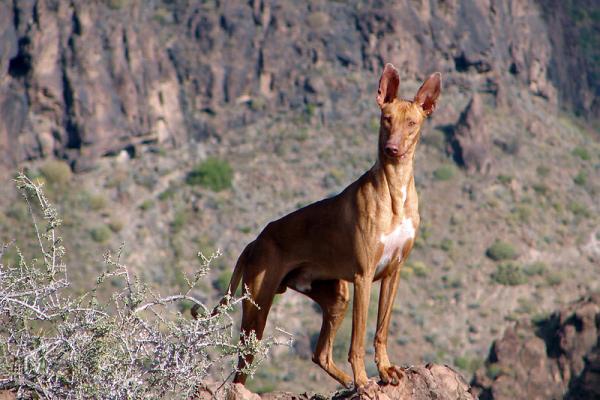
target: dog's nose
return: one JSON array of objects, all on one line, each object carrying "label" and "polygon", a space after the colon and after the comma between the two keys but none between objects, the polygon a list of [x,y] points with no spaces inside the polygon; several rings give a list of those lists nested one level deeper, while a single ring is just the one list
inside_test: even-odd
[{"label": "dog's nose", "polygon": [[398,148],[396,145],[387,143],[389,144],[386,144],[385,151],[388,156],[394,157],[398,155]]}]

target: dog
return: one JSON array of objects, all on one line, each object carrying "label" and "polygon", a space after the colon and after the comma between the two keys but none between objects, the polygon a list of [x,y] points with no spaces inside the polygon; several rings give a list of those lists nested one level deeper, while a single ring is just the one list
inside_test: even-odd
[{"label": "dog", "polygon": [[[268,314],[275,295],[290,288],[307,296],[319,304],[322,311],[322,325],[313,360],[332,377],[348,388],[353,382],[356,388],[362,388],[369,382],[364,365],[366,327],[371,288],[374,281],[381,280],[375,340],[375,358],[381,382],[397,384],[403,375],[401,369],[390,362],[387,352],[387,338],[393,302],[398,288],[401,268],[413,246],[420,220],[413,171],[414,156],[423,123],[434,112],[441,89],[441,74],[437,72],[429,76],[420,87],[412,101],[398,98],[399,74],[393,64],[386,64],[380,78],[376,100],[381,112],[378,146],[378,157],[373,167],[337,195],[306,206],[268,224],[255,240],[244,249],[236,264],[227,291],[233,295],[242,280],[253,301],[244,300],[241,328],[241,341],[253,331],[258,339],[262,337]],[[348,360],[352,366],[353,378],[335,364],[332,355],[333,343],[348,306],[350,298],[349,283],[354,284],[354,297],[352,314],[352,337]],[[239,370],[254,360],[248,355],[239,358]],[[238,371],[233,382],[246,383],[246,374]]]}]

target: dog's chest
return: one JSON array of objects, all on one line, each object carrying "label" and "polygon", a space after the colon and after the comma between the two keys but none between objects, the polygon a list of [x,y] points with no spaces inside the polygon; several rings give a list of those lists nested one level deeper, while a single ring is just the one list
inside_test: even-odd
[{"label": "dog's chest", "polygon": [[383,252],[377,264],[375,275],[376,276],[382,272],[390,263],[392,261],[392,257],[396,257],[397,261],[402,261],[404,247],[407,242],[413,240],[415,236],[415,228],[412,219],[408,218],[404,218],[390,233],[381,235],[380,240],[384,247]]}]

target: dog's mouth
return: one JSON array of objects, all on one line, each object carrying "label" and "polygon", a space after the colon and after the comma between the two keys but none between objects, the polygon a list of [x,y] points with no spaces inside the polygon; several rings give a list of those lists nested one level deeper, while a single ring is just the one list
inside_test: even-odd
[{"label": "dog's mouth", "polygon": [[386,153],[386,154],[390,159],[395,160],[402,160],[406,159],[408,152],[408,150],[404,152],[399,154],[394,155]]}]

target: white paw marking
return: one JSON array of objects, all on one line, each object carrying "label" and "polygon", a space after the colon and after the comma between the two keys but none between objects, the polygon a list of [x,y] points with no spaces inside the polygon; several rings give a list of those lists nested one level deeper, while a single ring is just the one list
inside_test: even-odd
[{"label": "white paw marking", "polygon": [[409,218],[404,218],[402,221],[393,231],[386,235],[382,233],[380,240],[384,247],[383,253],[377,265],[375,275],[377,275],[383,271],[390,262],[394,253],[398,250],[398,261],[402,261],[402,249],[407,241],[415,238],[415,229],[412,220]]}]

